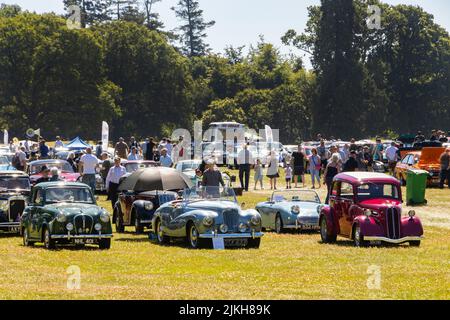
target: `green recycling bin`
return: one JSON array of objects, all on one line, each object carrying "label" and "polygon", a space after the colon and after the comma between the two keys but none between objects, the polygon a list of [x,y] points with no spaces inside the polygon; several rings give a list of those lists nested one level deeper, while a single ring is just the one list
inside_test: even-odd
[{"label": "green recycling bin", "polygon": [[406,195],[406,199],[407,205],[415,205],[427,203],[425,196],[427,181],[429,174],[428,172],[423,170],[412,169],[407,171]]}]

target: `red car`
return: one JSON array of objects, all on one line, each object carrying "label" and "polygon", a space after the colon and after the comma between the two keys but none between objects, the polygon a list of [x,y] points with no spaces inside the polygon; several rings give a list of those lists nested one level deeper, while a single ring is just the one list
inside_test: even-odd
[{"label": "red car", "polygon": [[359,172],[338,174],[334,179],[330,199],[330,204],[322,208],[319,220],[322,242],[327,243],[334,243],[338,235],[351,239],[356,246],[366,246],[372,243],[389,243],[398,244],[407,242],[412,246],[420,246],[423,234],[423,229],[420,219],[415,216],[415,211],[409,211],[407,216],[402,216],[402,198],[400,182],[393,177],[381,173]]},{"label": "red car", "polygon": [[58,168],[60,173],[60,177],[67,182],[76,182],[80,179],[80,174],[75,172],[70,164],[65,160],[46,159],[48,160],[39,160],[30,162],[28,166],[28,172],[32,185],[34,185],[38,179],[42,176],[41,171],[42,167],[45,166],[50,169],[54,167]]}]

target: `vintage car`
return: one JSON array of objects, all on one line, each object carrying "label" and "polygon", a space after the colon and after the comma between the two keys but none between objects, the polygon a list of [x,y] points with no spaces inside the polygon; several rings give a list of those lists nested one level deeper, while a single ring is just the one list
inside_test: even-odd
[{"label": "vintage car", "polygon": [[119,198],[115,206],[113,216],[113,222],[116,226],[116,232],[121,233],[125,231],[125,226],[135,226],[135,232],[139,234],[143,232],[145,228],[151,228],[153,216],[156,210],[163,204],[177,199],[179,195],[175,192],[167,191],[151,191],[136,193],[132,191],[128,191],[119,193]]},{"label": "vintage car", "polygon": [[30,176],[31,182],[34,185],[38,179],[42,176],[41,171],[42,167],[45,166],[50,169],[54,167],[58,168],[60,172],[60,176],[64,181],[69,182],[75,182],[79,180],[80,174],[75,172],[70,164],[65,160],[45,159],[47,160],[38,160],[30,162],[28,166],[28,172]]},{"label": "vintage car", "polygon": [[419,151],[413,151],[406,154],[401,161],[397,163],[394,173],[396,178],[401,181],[402,185],[406,185],[407,173],[409,169],[419,169],[424,170],[429,172],[428,185],[429,186],[435,185],[439,183],[440,167],[440,156],[446,149],[442,147],[426,147]]},{"label": "vintage car", "polygon": [[0,171],[16,171],[16,168],[12,166],[10,158],[5,154],[1,154],[0,157]]},{"label": "vintage car", "polygon": [[263,229],[270,229],[280,233],[287,229],[303,230],[308,229],[319,229],[319,213],[322,206],[319,196],[314,190],[287,190],[285,191],[275,191],[269,199],[265,202],[257,203],[256,210],[261,214],[262,226]]},{"label": "vintage car", "polygon": [[259,248],[262,235],[261,228],[261,216],[255,209],[244,210],[238,205],[233,188],[206,187],[194,188],[184,190],[183,200],[177,200],[164,204],[155,212],[152,223],[154,232],[159,243],[164,244],[169,242],[171,238],[180,238],[187,239],[188,245],[192,248],[210,248],[215,240],[223,241],[224,246],[237,246],[249,248]]},{"label": "vintage car", "polygon": [[28,201],[31,189],[30,179],[28,175],[21,171],[0,171],[0,230],[5,231],[19,231],[20,219]]},{"label": "vintage car", "polygon": [[[196,170],[201,166],[202,162],[201,160],[185,160],[177,162],[175,168],[178,172],[183,173],[188,176],[194,186],[200,186],[202,178],[197,175]],[[222,172],[222,177],[224,181],[226,187],[231,187],[232,183],[236,181],[236,177],[230,176],[230,174],[226,172]]]},{"label": "vintage car", "polygon": [[97,206],[94,195],[89,187],[84,184],[73,182],[47,182],[36,185],[33,189],[31,199],[31,203],[26,207],[21,219],[20,230],[23,237],[23,242],[25,246],[32,245],[37,242],[43,242],[47,249],[52,249],[56,247],[56,244],[73,244],[81,246],[88,244],[94,244],[98,245],[100,249],[109,249],[111,244],[112,232],[111,221],[109,213],[103,208]]},{"label": "vintage car", "polygon": [[371,243],[379,243],[383,242],[397,244],[408,242],[412,246],[419,246],[423,235],[422,223],[413,210],[408,212],[408,216],[402,215],[402,197],[400,183],[397,179],[385,174],[364,172],[340,173],[334,178],[330,198],[330,204],[322,207],[319,221],[321,237],[324,243],[330,243],[335,242],[338,235],[354,240],[355,246],[365,246]]}]

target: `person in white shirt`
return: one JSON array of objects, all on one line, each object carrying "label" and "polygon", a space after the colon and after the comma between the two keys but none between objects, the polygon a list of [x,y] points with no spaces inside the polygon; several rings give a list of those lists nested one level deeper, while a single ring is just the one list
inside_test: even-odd
[{"label": "person in white shirt", "polygon": [[82,182],[86,184],[91,187],[93,193],[95,193],[96,181],[96,170],[99,164],[99,160],[96,156],[92,154],[92,148],[88,147],[85,154],[80,158],[79,165],[79,171],[82,177]]},{"label": "person in white shirt", "polygon": [[394,175],[394,171],[399,157],[398,156],[398,150],[399,150],[396,146],[395,142],[391,142],[391,146],[387,147],[385,152],[389,167],[389,171],[391,175]]},{"label": "person in white shirt", "polygon": [[127,172],[124,166],[121,166],[121,160],[118,156],[114,160],[114,166],[111,167],[107,175],[105,184],[108,195],[108,199],[109,201],[110,199],[113,209],[118,199],[118,196],[117,191],[119,186],[120,180],[120,178],[126,174]]},{"label": "person in white shirt", "polygon": [[[142,160],[142,156],[138,153],[138,151],[136,147],[132,147],[131,149],[131,153],[128,155],[127,159],[130,161],[137,161]],[[130,167],[132,171],[134,171],[138,170],[139,166],[136,162],[135,164],[130,164]]]}]

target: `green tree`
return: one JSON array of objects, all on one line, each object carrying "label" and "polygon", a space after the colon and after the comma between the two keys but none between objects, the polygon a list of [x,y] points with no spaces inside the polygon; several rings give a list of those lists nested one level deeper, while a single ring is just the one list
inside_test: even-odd
[{"label": "green tree", "polygon": [[205,22],[203,16],[203,10],[200,9],[198,1],[192,0],[179,0],[177,6],[172,8],[176,15],[184,24],[178,28],[181,33],[180,38],[182,45],[182,52],[190,57],[205,55],[208,51],[208,44],[206,44],[204,40],[207,36],[206,29],[214,25],[216,21],[211,21]]}]

